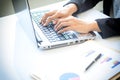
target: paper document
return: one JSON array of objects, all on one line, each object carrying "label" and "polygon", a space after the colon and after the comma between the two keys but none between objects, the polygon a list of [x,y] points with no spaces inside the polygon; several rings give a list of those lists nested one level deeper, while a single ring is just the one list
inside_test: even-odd
[{"label": "paper document", "polygon": [[[78,51],[73,53],[60,54],[56,54],[47,56],[44,55],[39,57],[41,58],[38,59],[38,64],[36,66],[36,71],[30,73],[33,74],[40,78],[40,80],[108,80],[113,76],[119,72],[120,72],[120,53],[118,53],[102,46],[98,45],[95,43],[91,41],[89,41],[80,47],[79,52]],[[101,54],[101,56],[86,72],[85,70],[88,65],[96,58],[98,54]],[[86,50],[82,51],[80,51],[84,48]]]}]

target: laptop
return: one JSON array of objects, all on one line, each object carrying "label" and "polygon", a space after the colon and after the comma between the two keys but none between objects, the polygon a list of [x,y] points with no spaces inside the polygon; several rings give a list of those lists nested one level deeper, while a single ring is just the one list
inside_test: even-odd
[{"label": "laptop", "polygon": [[92,40],[95,39],[96,35],[94,32],[92,32],[85,34],[80,33],[73,31],[68,31],[60,34],[56,34],[58,33],[54,30],[54,23],[53,25],[51,21],[47,27],[42,26],[40,23],[40,19],[44,14],[46,12],[50,10],[42,10],[44,9],[40,10],[32,10],[32,11],[30,10],[29,1],[27,0],[12,0],[14,9],[15,10],[17,17],[18,15],[18,20],[22,26],[22,27],[25,31],[28,36],[32,41],[37,43],[37,46],[41,49],[50,49],[66,46],[82,43],[88,40]]}]

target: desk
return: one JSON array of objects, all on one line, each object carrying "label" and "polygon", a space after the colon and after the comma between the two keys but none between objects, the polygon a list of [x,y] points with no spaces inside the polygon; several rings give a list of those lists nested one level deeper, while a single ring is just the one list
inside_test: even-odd
[{"label": "desk", "polygon": [[[70,52],[68,53],[73,53],[77,52],[82,51],[82,46],[85,43],[81,44],[70,46],[54,49],[48,50],[44,50],[44,51],[37,48],[36,44],[32,42],[31,41],[25,33],[24,31],[17,22],[17,17],[15,15],[11,15],[9,16],[5,16],[7,17],[0,18],[0,26],[1,24],[0,31],[0,65],[0,80],[31,80],[30,75],[31,72],[35,70],[36,66],[35,64],[40,63],[37,60],[39,59],[41,55],[46,56],[50,56],[58,54],[64,54]],[[118,38],[115,38],[95,40],[97,43],[110,48],[115,50],[118,51],[120,50],[120,37],[116,37]]]}]

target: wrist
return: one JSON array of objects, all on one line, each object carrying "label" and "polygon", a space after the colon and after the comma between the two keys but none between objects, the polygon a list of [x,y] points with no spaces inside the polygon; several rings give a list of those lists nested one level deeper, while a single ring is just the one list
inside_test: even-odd
[{"label": "wrist", "polygon": [[72,4],[69,4],[63,7],[65,8],[65,9],[68,13],[69,14],[71,15],[77,11],[77,6],[76,5],[71,3]]},{"label": "wrist", "polygon": [[96,21],[92,21],[94,22],[91,22],[89,27],[89,31],[94,31],[101,32],[101,31]]}]

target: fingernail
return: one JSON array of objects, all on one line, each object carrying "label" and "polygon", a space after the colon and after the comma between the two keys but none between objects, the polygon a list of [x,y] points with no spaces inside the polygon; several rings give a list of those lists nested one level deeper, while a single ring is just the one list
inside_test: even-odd
[{"label": "fingernail", "polygon": [[43,24],[43,26],[46,26],[46,24]]},{"label": "fingernail", "polygon": [[55,23],[55,21],[51,21],[53,22],[54,25]]},{"label": "fingernail", "polygon": [[59,31],[55,28],[54,29],[55,31]]},{"label": "fingernail", "polygon": [[60,34],[60,31],[58,31],[57,34]]}]

